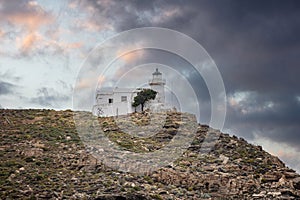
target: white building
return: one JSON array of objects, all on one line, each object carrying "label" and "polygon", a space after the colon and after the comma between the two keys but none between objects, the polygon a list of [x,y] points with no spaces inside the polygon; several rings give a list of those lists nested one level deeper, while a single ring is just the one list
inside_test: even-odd
[{"label": "white building", "polygon": [[[104,89],[97,91],[96,98],[96,103],[93,107],[92,111],[94,115],[107,117],[108,116],[112,116],[125,115],[132,112],[136,111],[140,111],[140,106],[136,108],[132,107],[133,100],[137,93],[144,88],[115,88],[113,89]],[[149,83],[151,89],[157,92],[156,98],[148,103],[144,108],[149,108],[153,110],[160,110],[165,108],[165,81],[162,76],[162,73],[157,70],[152,74],[153,76]]]}]

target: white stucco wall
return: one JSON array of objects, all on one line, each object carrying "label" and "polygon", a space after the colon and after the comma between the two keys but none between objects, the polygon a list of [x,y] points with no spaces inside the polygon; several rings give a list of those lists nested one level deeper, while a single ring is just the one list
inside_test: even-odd
[{"label": "white stucco wall", "polygon": [[[94,106],[92,111],[94,115],[106,117],[111,116],[125,115],[129,113],[131,113],[135,111],[135,107],[132,107],[133,98],[137,95],[137,91],[136,89],[126,88],[116,88],[115,90],[111,91],[98,91],[98,93],[96,96],[96,105]],[[112,103],[109,103],[109,99],[112,99]],[[137,111],[141,111],[139,107],[137,107]],[[126,96],[126,101],[121,97],[125,98]]]}]

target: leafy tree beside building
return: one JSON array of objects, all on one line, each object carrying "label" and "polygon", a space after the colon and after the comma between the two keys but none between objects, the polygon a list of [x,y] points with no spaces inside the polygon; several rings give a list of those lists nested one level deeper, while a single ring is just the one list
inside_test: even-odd
[{"label": "leafy tree beside building", "polygon": [[132,106],[136,108],[137,106],[141,105],[141,110],[144,111],[144,107],[146,102],[150,100],[154,100],[156,96],[157,92],[151,89],[143,89],[142,91],[138,92],[136,97],[134,97],[134,103],[133,101]]}]

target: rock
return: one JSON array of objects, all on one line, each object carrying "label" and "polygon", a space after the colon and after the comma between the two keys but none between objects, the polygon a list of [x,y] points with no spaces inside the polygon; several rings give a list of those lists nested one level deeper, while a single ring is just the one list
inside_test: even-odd
[{"label": "rock", "polygon": [[266,174],[262,176],[262,180],[261,181],[265,183],[268,182],[278,182],[281,177],[280,178],[280,174],[276,174],[272,173],[274,174]]},{"label": "rock", "polygon": [[219,157],[223,162],[221,162],[225,165],[228,163],[229,159],[229,158],[221,154]]},{"label": "rock", "polygon": [[207,199],[211,198],[211,195],[207,193],[205,193],[201,195],[202,198]]},{"label": "rock", "polygon": [[296,178],[292,180],[293,186],[295,189],[300,190],[300,177],[299,177],[297,178]]},{"label": "rock", "polygon": [[220,185],[217,183],[213,183],[209,184],[209,191],[213,193],[217,193],[219,191]]},{"label": "rock", "polygon": [[284,175],[279,179],[279,181],[277,183],[277,187],[284,186],[288,184],[290,182],[288,181],[287,180]]},{"label": "rock", "polygon": [[169,192],[165,190],[160,190],[162,191],[158,191],[157,190],[158,194],[163,195],[164,194],[168,194]]},{"label": "rock", "polygon": [[12,173],[8,178],[9,181],[13,181],[13,180],[16,176],[17,175]]},{"label": "rock", "polygon": [[101,195],[97,196],[99,197],[94,198],[94,200],[148,200],[148,199],[150,200],[150,198],[142,194],[105,194]]},{"label": "rock", "polygon": [[253,194],[252,197],[265,197],[267,193],[266,191],[261,191],[261,192],[257,194]]},{"label": "rock", "polygon": [[300,176],[298,174],[294,172],[284,171],[283,173],[287,179],[292,179]]},{"label": "rock", "polygon": [[213,172],[216,168],[211,166],[204,166],[201,168],[205,171]]},{"label": "rock", "polygon": [[286,197],[295,197],[296,199],[300,199],[300,195],[299,192],[295,191],[291,189],[283,189],[282,188],[281,193],[284,197],[288,196]]},{"label": "rock", "polygon": [[276,197],[281,195],[281,192],[268,192],[267,195],[272,195],[270,196]]}]

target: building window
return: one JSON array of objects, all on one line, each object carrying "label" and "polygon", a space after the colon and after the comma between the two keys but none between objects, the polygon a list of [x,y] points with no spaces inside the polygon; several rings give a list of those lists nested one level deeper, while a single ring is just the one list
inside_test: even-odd
[{"label": "building window", "polygon": [[111,98],[109,98],[108,101],[109,103],[113,103],[113,99]]},{"label": "building window", "polygon": [[121,96],[121,102],[126,102],[127,100],[127,96]]}]

